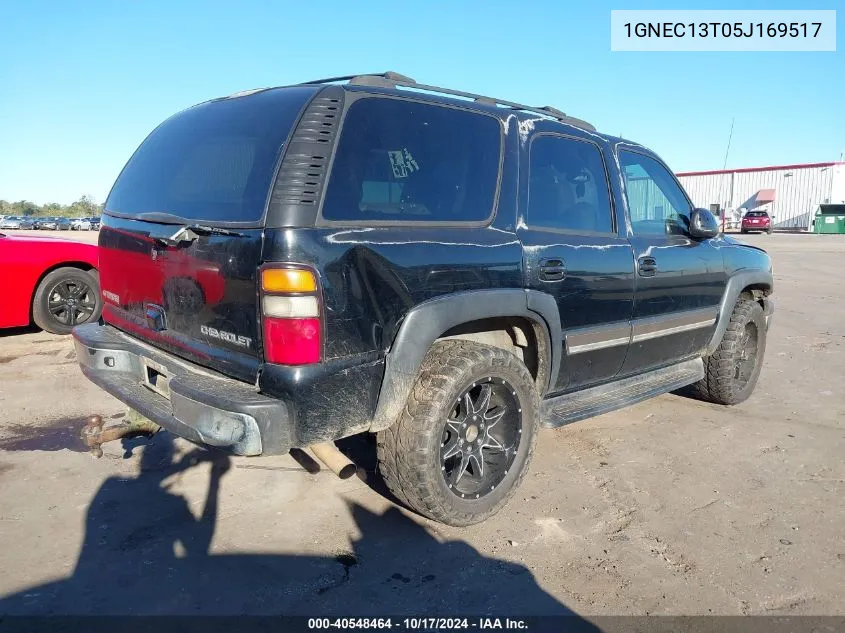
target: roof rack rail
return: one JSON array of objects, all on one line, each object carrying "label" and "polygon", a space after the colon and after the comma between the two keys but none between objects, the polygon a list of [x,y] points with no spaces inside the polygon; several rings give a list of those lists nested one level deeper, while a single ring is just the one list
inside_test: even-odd
[{"label": "roof rack rail", "polygon": [[469,99],[481,104],[496,106],[502,106],[519,111],[531,112],[552,118],[563,123],[591,131],[597,131],[593,125],[584,120],[569,116],[560,110],[551,106],[534,107],[519,103],[463,91],[418,83],[409,77],[392,71],[387,71],[382,73],[362,74],[304,82],[307,84],[318,84],[348,81],[350,85],[356,85],[391,88],[405,87],[427,92],[437,93]]},{"label": "roof rack rail", "polygon": [[384,85],[391,87],[400,82],[404,84],[415,84],[416,82],[411,78],[392,71],[388,71],[381,73],[369,73],[334,77],[303,82],[297,85],[309,85],[324,84],[342,82],[348,82],[354,85]]}]

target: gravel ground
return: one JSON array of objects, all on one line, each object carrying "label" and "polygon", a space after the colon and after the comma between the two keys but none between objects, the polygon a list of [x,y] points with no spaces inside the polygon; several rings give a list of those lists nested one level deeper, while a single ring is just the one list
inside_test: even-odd
[{"label": "gravel ground", "polygon": [[[433,524],[391,504],[374,476],[371,446],[363,440],[345,444],[368,472],[365,479],[338,480],[326,470],[309,474],[290,456],[267,458],[216,458],[166,434],[109,445],[100,461],[85,453],[76,437],[86,414],[120,417],[125,408],[81,377],[69,340],[32,330],[0,333],[0,570],[0,613],[262,613],[341,614],[557,613],[568,610],[581,614],[845,614],[845,502],[845,397],[840,385],[845,372],[845,330],[839,310],[845,311],[845,236],[751,235],[746,240],[767,247],[774,257],[776,311],[761,379],[751,400],[729,409],[670,394],[605,416],[541,433],[532,469],[512,502],[497,517],[469,529],[455,529]],[[97,233],[71,233],[68,237],[90,239]]]}]

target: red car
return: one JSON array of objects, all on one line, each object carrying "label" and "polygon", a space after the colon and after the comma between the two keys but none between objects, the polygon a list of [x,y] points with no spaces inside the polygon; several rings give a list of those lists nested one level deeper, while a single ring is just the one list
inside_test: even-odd
[{"label": "red car", "polygon": [[750,211],[741,219],[741,233],[747,233],[750,231],[764,231],[771,234],[773,230],[771,219],[767,212],[763,211]]},{"label": "red car", "polygon": [[96,245],[47,237],[12,236],[0,233],[0,275],[4,281],[4,291],[0,300],[0,328],[26,326],[33,322],[46,331],[58,334],[69,334],[75,325],[98,320],[103,309],[97,270],[98,264],[98,250]]}]

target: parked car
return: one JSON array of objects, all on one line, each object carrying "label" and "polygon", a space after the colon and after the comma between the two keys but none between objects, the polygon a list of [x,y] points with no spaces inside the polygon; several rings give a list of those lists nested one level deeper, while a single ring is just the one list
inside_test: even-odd
[{"label": "parked car", "polygon": [[20,229],[31,230],[36,228],[34,219],[29,217],[24,217],[19,219],[20,223]]},{"label": "parked car", "polygon": [[99,217],[90,217],[92,218],[88,218],[88,220],[90,224],[90,229],[92,230],[99,231],[100,229],[101,222]]},{"label": "parked car", "polygon": [[[763,250],[721,234],[710,211],[695,208],[673,174],[655,153],[636,143],[600,133],[590,124],[549,107],[539,108],[417,83],[400,75],[384,73],[254,91],[203,103],[171,117],[152,132],[122,170],[107,200],[99,240],[104,325],[86,324],[73,330],[81,371],[111,394],[177,435],[241,455],[275,454],[306,446],[338,473],[344,460],[331,441],[362,432],[375,433],[380,469],[390,490],[402,503],[428,517],[454,526],[485,520],[505,504],[525,475],[540,427],[568,424],[687,386],[702,400],[731,406],[749,397],[760,375],[772,307],[772,261]],[[225,300],[210,300],[195,279],[203,266],[222,276]],[[240,169],[242,155],[251,156],[250,168]]]},{"label": "parked car", "polygon": [[0,229],[20,229],[21,221],[18,217],[10,216],[0,220]]},{"label": "parked car", "polygon": [[72,220],[71,221],[71,230],[91,230],[92,226],[90,220],[86,218],[77,218]]},{"label": "parked car", "polygon": [[770,235],[773,231],[773,224],[770,217],[766,211],[750,211],[742,218],[741,225],[741,233],[747,233],[751,231],[764,231]]},{"label": "parked car", "polygon": [[62,217],[56,219],[56,230],[72,230],[72,221],[68,218]]},{"label": "parked car", "polygon": [[4,294],[0,318],[0,328],[25,326],[33,322],[46,331],[59,334],[68,334],[75,325],[97,321],[100,316],[102,304],[97,273],[98,257],[96,245],[47,237],[15,236],[0,233],[0,268],[3,272]]},{"label": "parked car", "polygon": [[34,219],[34,224],[33,228],[39,230],[56,230],[57,226],[57,219],[53,217],[46,217],[42,218],[38,218]]}]

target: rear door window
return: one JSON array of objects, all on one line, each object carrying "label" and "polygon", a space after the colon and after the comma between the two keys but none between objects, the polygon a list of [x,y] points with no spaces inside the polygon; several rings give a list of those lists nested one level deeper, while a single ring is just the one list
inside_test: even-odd
[{"label": "rear door window", "polygon": [[606,172],[600,149],[593,143],[572,138],[547,135],[534,137],[530,147],[529,186],[526,221],[529,226],[555,229],[581,233],[609,233],[614,230]]},{"label": "rear door window", "polygon": [[491,216],[496,196],[501,158],[501,125],[495,117],[455,108],[387,98],[362,98],[349,106],[338,145],[322,209],[324,220],[347,222],[483,222]]},{"label": "rear door window", "polygon": [[284,88],[211,101],[188,109],[170,118],[152,132],[133,155],[118,178],[106,202],[106,210],[122,214],[135,215],[147,212],[169,213],[195,221],[257,222],[261,220],[279,154],[304,104],[314,92],[314,88]]}]

